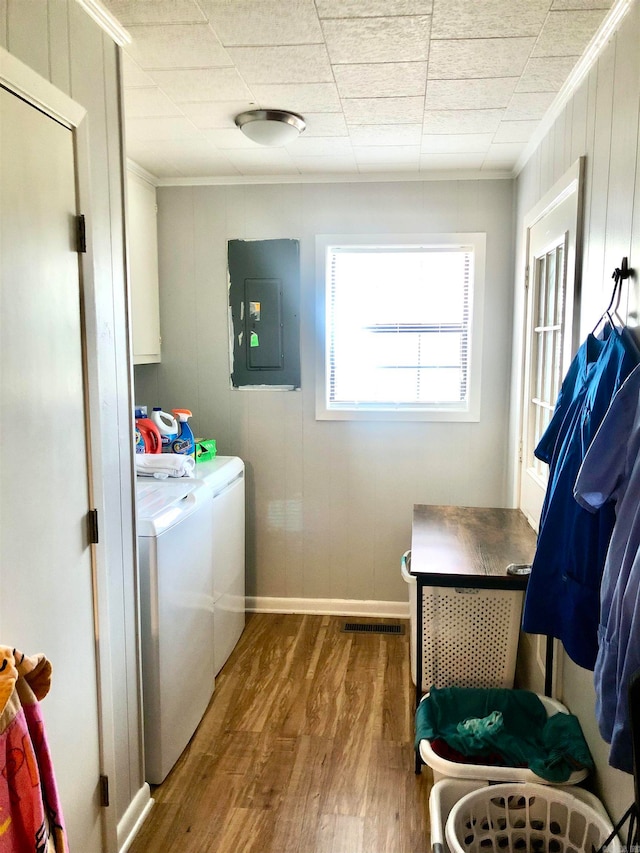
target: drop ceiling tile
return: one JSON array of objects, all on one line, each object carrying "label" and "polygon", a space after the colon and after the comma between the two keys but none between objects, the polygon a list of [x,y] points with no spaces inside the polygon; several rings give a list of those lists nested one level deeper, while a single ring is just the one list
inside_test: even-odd
[{"label": "drop ceiling tile", "polygon": [[299,173],[312,175],[317,174],[329,175],[334,174],[347,175],[357,173],[357,166],[354,157],[295,157],[295,163]]},{"label": "drop ceiling tile", "polygon": [[342,98],[374,97],[401,97],[424,96],[427,72],[427,62],[402,62],[398,63],[378,63],[343,65],[334,65],[333,70],[339,93]]},{"label": "drop ceiling tile", "polygon": [[447,134],[427,134],[422,137],[421,148],[422,153],[486,153],[493,139],[493,133],[472,134],[473,133],[459,135]]},{"label": "drop ceiling tile", "polygon": [[345,99],[342,103],[345,117],[349,125],[356,125],[371,124],[372,116],[377,124],[405,124],[417,123],[422,120],[424,105],[424,100],[421,96],[414,98],[369,98]]},{"label": "drop ceiling tile", "polygon": [[379,62],[426,61],[429,57],[429,37],[431,18],[426,15],[394,18],[385,17],[373,18],[332,19],[323,21],[323,28],[329,55],[332,63],[339,64]]},{"label": "drop ceiling tile", "polygon": [[516,161],[507,160],[503,162],[495,161],[485,161],[481,167],[481,171],[484,176],[492,176],[494,175],[502,177],[506,174],[512,174],[515,167]]},{"label": "drop ceiling tile", "polygon": [[282,3],[277,0],[232,0],[198,0],[200,5],[224,46],[280,45],[293,44],[310,44],[323,42],[322,32],[313,0],[296,0]]},{"label": "drop ceiling tile", "polygon": [[214,102],[180,103],[180,110],[195,126],[201,129],[232,129],[238,133],[234,120],[236,115],[251,108],[247,101],[216,101]]},{"label": "drop ceiling tile", "polygon": [[138,118],[150,116],[174,116],[182,114],[178,107],[156,86],[152,88],[128,88],[124,90],[124,104],[128,118]]},{"label": "drop ceiling tile", "polygon": [[498,162],[502,163],[507,162],[515,163],[515,162],[524,149],[524,143],[500,143],[498,144],[492,144],[486,154],[485,162]]},{"label": "drop ceiling tile", "polygon": [[549,0],[469,0],[435,0],[433,13],[432,38],[437,39],[520,37],[536,37],[545,20],[549,6]]},{"label": "drop ceiling tile", "polygon": [[383,162],[377,163],[366,163],[358,164],[358,172],[361,174],[391,174],[414,175],[418,178],[419,170],[419,164],[411,162]]},{"label": "drop ceiling tile", "polygon": [[539,120],[543,117],[545,113],[555,98],[555,93],[551,92],[544,92],[540,93],[518,93],[514,94],[508,107],[505,112],[504,117],[505,121],[516,121]]},{"label": "drop ceiling tile", "polygon": [[532,52],[533,57],[548,56],[581,56],[606,14],[604,9],[597,10],[551,11]]},{"label": "drop ceiling tile", "polygon": [[507,106],[518,81],[517,77],[501,78],[452,80],[430,80],[427,85],[425,104],[426,110],[455,109],[480,109],[503,108]]},{"label": "drop ceiling tile", "polygon": [[536,119],[528,121],[502,121],[495,134],[492,140],[497,143],[528,142],[539,123]]},{"label": "drop ceiling tile", "polygon": [[258,145],[247,137],[234,125],[232,128],[206,128],[201,131],[203,137],[218,149],[224,151],[232,149],[238,149],[255,150]]},{"label": "drop ceiling tile", "polygon": [[220,176],[237,176],[239,173],[237,169],[224,154],[213,150],[208,153],[186,153],[181,155],[179,161],[179,167],[182,175],[186,177],[202,177],[214,174]]},{"label": "drop ceiling tile", "polygon": [[306,139],[310,137],[348,137],[348,131],[346,123],[343,113],[318,113],[306,112],[304,117],[306,124],[306,129],[301,139]]},{"label": "drop ceiling tile", "polygon": [[128,139],[127,142],[127,154],[128,158],[134,160],[135,162],[139,162],[141,158],[151,153],[154,149],[147,143],[136,140]]},{"label": "drop ceiling tile", "polygon": [[360,125],[351,128],[350,137],[354,146],[418,145],[422,134],[422,124],[404,124],[402,125]]},{"label": "drop ceiling tile", "polygon": [[204,136],[200,135],[189,139],[159,139],[154,142],[154,147],[158,154],[168,159],[175,159],[179,157],[199,158],[216,157],[223,160],[224,155],[208,140]]},{"label": "drop ceiling tile", "polygon": [[227,157],[236,168],[243,174],[251,175],[288,174],[294,174],[298,171],[288,151],[283,148],[269,148],[256,145],[254,150],[244,149],[240,151],[230,150],[226,152]]},{"label": "drop ceiling tile", "polygon": [[613,4],[612,0],[554,0],[551,7],[552,10],[567,10],[590,9],[610,9]]},{"label": "drop ceiling tile", "polygon": [[217,177],[225,176],[228,177],[238,177],[240,173],[230,162],[205,159],[199,160],[190,160],[180,161],[180,176],[187,178],[206,178],[213,175]]},{"label": "drop ceiling tile", "polygon": [[241,75],[249,84],[256,83],[266,84],[318,82],[332,82],[334,78],[325,45],[295,45],[268,47],[236,47],[228,48],[228,53]]},{"label": "drop ceiling tile", "polygon": [[265,85],[253,84],[251,89],[261,108],[284,109],[303,114],[307,112],[341,112],[341,105],[336,86],[332,83],[309,83],[307,84],[281,84]]},{"label": "drop ceiling tile", "polygon": [[140,67],[127,53],[123,51],[122,56],[123,78],[123,83],[125,87],[149,87],[155,85],[153,79],[144,71]]},{"label": "drop ceiling tile", "polygon": [[439,111],[427,110],[424,115],[424,134],[463,134],[468,133],[472,134],[495,133],[504,115],[504,110],[498,109],[488,110],[443,110]]},{"label": "drop ceiling tile", "polygon": [[290,153],[294,156],[306,157],[307,156],[340,156],[342,157],[351,155],[352,151],[351,140],[347,137],[311,137],[307,138],[302,134],[298,139],[286,146]]},{"label": "drop ceiling tile", "polygon": [[573,68],[577,60],[575,56],[563,57],[552,57],[530,58],[516,87],[516,92],[542,92],[549,91],[558,92]]},{"label": "drop ceiling tile", "polygon": [[231,175],[239,175],[238,171],[231,163],[227,156],[205,140],[199,138],[188,141],[164,140],[154,143],[154,149],[155,155],[167,161],[177,164],[183,176],[203,176],[208,174]]},{"label": "drop ceiling tile", "polygon": [[153,142],[160,140],[186,139],[197,135],[198,131],[193,124],[183,117],[149,117],[145,118],[132,118],[127,120],[127,136],[133,140]]},{"label": "drop ceiling tile", "polygon": [[231,60],[211,29],[205,24],[185,25],[136,26],[128,28],[133,41],[125,48],[131,56],[143,69],[220,67],[231,66]]},{"label": "drop ceiling tile", "polygon": [[253,95],[238,73],[234,68],[197,68],[192,69],[177,69],[155,70],[149,73],[154,81],[170,98],[178,103],[187,102],[210,101],[228,101],[245,100],[249,102],[253,101]]},{"label": "drop ceiling tile", "polygon": [[444,153],[422,154],[420,160],[420,171],[423,172],[450,170],[453,171],[480,169],[484,160],[484,154],[480,153],[464,153]]},{"label": "drop ceiling tile", "polygon": [[331,18],[343,18],[397,16],[426,15],[431,14],[433,5],[432,0],[316,0],[316,5],[320,19]]},{"label": "drop ceiling tile", "polygon": [[183,177],[178,163],[167,160],[159,156],[153,149],[138,157],[131,156],[131,159],[141,167],[153,175],[157,178],[170,178]]},{"label": "drop ceiling tile", "polygon": [[103,0],[103,4],[117,19],[124,26],[148,23],[156,24],[161,23],[181,23],[202,22],[206,20],[204,15],[195,0],[153,0],[153,2],[140,2],[140,0]]},{"label": "drop ceiling tile", "polygon": [[487,78],[519,77],[525,66],[528,57],[535,43],[535,38],[506,38],[504,39],[472,39],[434,40],[431,45],[429,65],[429,77],[433,79]]},{"label": "drop ceiling tile", "polygon": [[420,147],[416,145],[414,146],[369,146],[355,147],[354,150],[355,159],[359,166],[366,164],[385,164],[388,166],[392,165],[411,164],[417,169],[419,165],[420,155]]}]

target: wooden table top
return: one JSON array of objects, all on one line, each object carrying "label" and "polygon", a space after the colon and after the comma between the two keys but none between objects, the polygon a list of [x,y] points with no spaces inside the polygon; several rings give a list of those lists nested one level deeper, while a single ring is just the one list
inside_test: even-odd
[{"label": "wooden table top", "polygon": [[528,576],[506,574],[508,564],[531,564],[536,548],[536,534],[521,511],[516,509],[423,505],[415,505],[413,515],[411,558],[411,572],[425,584],[448,586],[454,585],[520,589],[525,588]]}]

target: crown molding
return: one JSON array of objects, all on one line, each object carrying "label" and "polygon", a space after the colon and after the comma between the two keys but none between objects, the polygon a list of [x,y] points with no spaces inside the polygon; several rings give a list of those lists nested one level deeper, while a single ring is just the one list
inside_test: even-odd
[{"label": "crown molding", "polygon": [[153,177],[154,181],[158,187],[223,185],[228,186],[241,185],[289,184],[340,183],[363,183],[453,181],[488,180],[511,180],[515,176],[511,170],[444,170],[429,172],[378,173],[357,174],[335,173],[300,175],[226,176],[209,176],[182,178],[171,178]]},{"label": "crown molding", "polygon": [[113,40],[117,44],[122,47],[132,42],[131,37],[127,31],[120,23],[106,8],[99,0],[75,0],[87,13]]},{"label": "crown molding", "polygon": [[158,187],[158,178],[135,162],[134,160],[127,158],[126,164],[127,170],[135,175],[142,180],[154,187]]}]

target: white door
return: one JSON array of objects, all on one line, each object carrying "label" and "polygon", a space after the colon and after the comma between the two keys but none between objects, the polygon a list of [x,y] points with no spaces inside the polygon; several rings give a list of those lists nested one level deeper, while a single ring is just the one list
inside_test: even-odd
[{"label": "white door", "polygon": [[[519,473],[519,506],[537,531],[548,480],[549,467],[534,456],[534,450],[551,419],[561,384],[577,348],[581,240],[580,223],[583,159],[577,161],[526,218],[527,270],[527,296],[524,330],[524,358],[523,362]],[[533,658],[541,685],[546,683],[548,640],[537,635],[532,641]],[[559,686],[562,682],[562,648],[558,640],[553,640],[552,696],[559,696]]]},{"label": "white door", "polygon": [[546,201],[542,214],[533,216],[527,231],[527,304],[526,311],[522,414],[520,444],[520,507],[537,530],[548,479],[548,466],[534,457],[534,450],[550,422],[563,379],[576,350],[578,278],[577,249],[579,242],[579,227],[580,169],[576,165],[578,177],[574,179],[575,168],[568,173],[569,185],[554,188],[552,201]]},{"label": "white door", "polygon": [[100,767],[94,612],[93,564],[87,529],[89,491],[81,294],[75,238],[76,184],[73,132],[6,90],[0,89],[0,513],[0,642],[17,647],[28,654],[43,652],[53,664],[52,689],[41,703],[72,852],[97,853],[103,848],[98,790]]}]

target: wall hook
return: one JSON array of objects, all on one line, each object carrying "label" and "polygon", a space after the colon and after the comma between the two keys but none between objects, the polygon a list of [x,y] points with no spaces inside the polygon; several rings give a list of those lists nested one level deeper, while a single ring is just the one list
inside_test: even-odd
[{"label": "wall hook", "polygon": [[632,272],[628,265],[628,259],[625,255],[622,259],[620,268],[616,268],[612,276],[615,279],[616,283],[621,280],[625,280],[629,277]]}]

